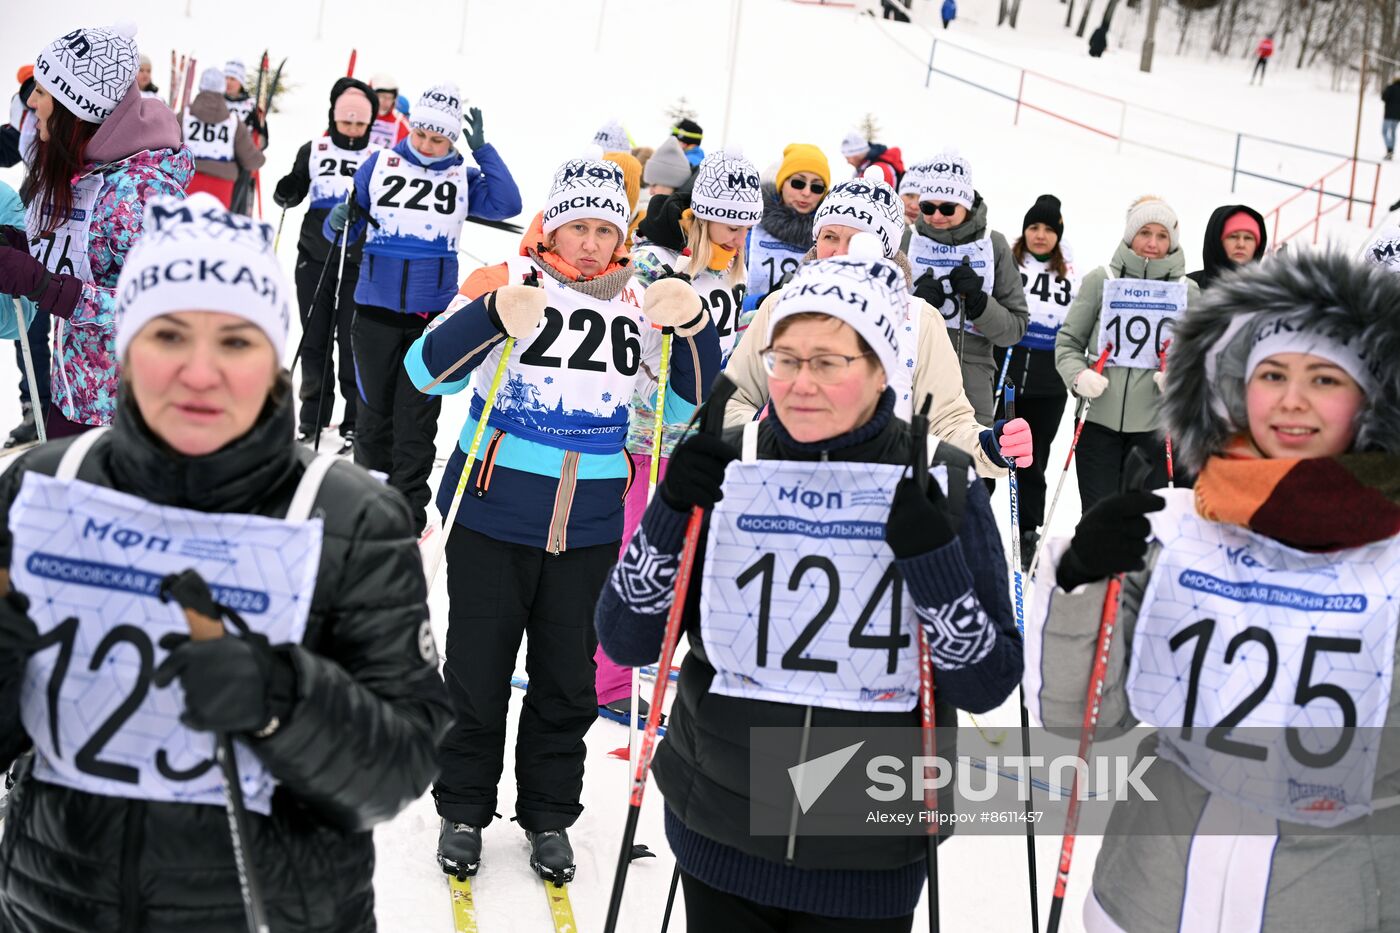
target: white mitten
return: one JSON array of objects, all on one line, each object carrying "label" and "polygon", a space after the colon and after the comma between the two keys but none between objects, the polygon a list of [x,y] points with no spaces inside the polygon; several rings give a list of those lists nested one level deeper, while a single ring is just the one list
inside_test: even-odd
[{"label": "white mitten", "polygon": [[664,328],[672,328],[677,335],[684,337],[691,336],[702,330],[705,322],[703,306],[699,296],[687,281],[679,277],[664,277],[654,282],[645,290],[643,312],[652,323]]},{"label": "white mitten", "polygon": [[1152,374],[1153,381],[1159,392],[1164,391],[1165,379],[1165,372],[1157,371]]},{"label": "white mitten", "polygon": [[1085,369],[1076,377],[1073,387],[1075,394],[1086,399],[1094,399],[1102,395],[1109,385],[1109,379],[1091,369]]},{"label": "white mitten", "polygon": [[536,286],[513,284],[499,287],[491,293],[495,312],[503,331],[509,336],[517,339],[527,337],[535,330],[543,316],[548,301],[545,289]]}]

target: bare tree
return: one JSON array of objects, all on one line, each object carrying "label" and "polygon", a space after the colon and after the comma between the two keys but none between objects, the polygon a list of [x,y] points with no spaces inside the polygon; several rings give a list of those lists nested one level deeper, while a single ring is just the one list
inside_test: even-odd
[{"label": "bare tree", "polygon": [[1074,6],[1075,0],[1069,0],[1064,27],[1069,29],[1073,18]]},{"label": "bare tree", "polygon": [[1296,67],[1300,69],[1304,66],[1304,60],[1308,50],[1317,11],[1319,0],[1303,0],[1308,8],[1308,12]]},{"label": "bare tree", "polygon": [[1155,50],[1155,35],[1161,0],[1151,0],[1148,15],[1147,30],[1141,53],[1140,70],[1150,74]]}]

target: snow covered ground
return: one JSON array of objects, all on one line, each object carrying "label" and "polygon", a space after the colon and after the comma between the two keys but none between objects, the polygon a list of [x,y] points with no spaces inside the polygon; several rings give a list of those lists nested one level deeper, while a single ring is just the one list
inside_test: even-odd
[{"label": "snow covered ground", "polygon": [[[675,0],[417,0],[402,4],[347,0],[326,4],[322,25],[317,2],[149,0],[125,7],[165,89],[171,47],[213,66],[237,56],[253,67],[264,46],[287,62],[288,91],[275,115],[263,184],[268,218],[277,220],[269,192],[304,140],[324,130],[329,86],[358,46],[358,77],[389,71],[411,100],[428,84],[451,79],[484,111],[485,130],[519,181],[528,213],[542,202],[555,164],[581,151],[604,120],[619,117],[640,146],[664,139],[667,108],[683,95],[706,130],[706,149],[737,143],[761,166],[777,161],[787,142],[812,142],[826,150],[836,178],[846,175],[838,140],[867,113],[875,114],[884,142],[902,146],[907,163],[954,145],[971,159],[975,184],[989,202],[992,226],[1015,238],[1024,211],[1045,191],[1063,199],[1069,241],[1084,271],[1107,259],[1122,234],[1122,215],[1133,198],[1148,191],[1165,197],[1179,212],[1189,269],[1198,267],[1201,230],[1215,205],[1243,200],[1266,212],[1291,192],[1273,183],[1244,179],[1232,196],[1228,169],[1237,131],[1282,138],[1323,149],[1350,151],[1356,97],[1328,91],[1325,74],[1292,71],[1277,61],[1265,87],[1247,86],[1247,64],[1172,57],[1165,24],[1154,73],[1138,73],[1136,51],[1116,49],[1094,61],[1062,23],[1061,4],[1026,3],[1019,30],[995,30],[995,0],[962,0],[960,18],[940,39],[936,66],[1015,97],[1017,70],[977,57],[977,52],[1165,113],[1127,110],[1125,135],[1147,143],[1124,146],[1026,108],[1014,126],[1012,102],[940,75],[924,90],[931,35],[919,27],[884,23],[841,9],[768,0],[743,2],[731,110],[726,119],[730,3],[682,3]],[[386,933],[451,930],[446,885],[433,859],[438,820],[427,796],[376,832],[378,917]],[[601,720],[590,734],[584,816],[571,832],[580,865],[571,896],[582,931],[601,929],[626,809],[627,765],[607,754],[627,742],[624,728]],[[942,914],[946,929],[1018,930],[1029,925],[1022,838],[962,838],[942,849]],[[549,929],[550,920],[519,829],[503,819],[489,827],[478,887],[478,913],[485,931]],[[621,930],[657,931],[673,866],[661,827],[661,800],[652,788],[637,837],[659,854],[632,867]],[[51,39],[80,23],[109,23],[114,7],[96,0],[73,0],[60,6],[32,5],[8,20],[0,52],[0,75],[9,75]],[[1026,99],[1082,123],[1117,126],[1119,106],[1031,74]],[[1252,171],[1309,182],[1337,160],[1245,140],[1242,157]],[[504,258],[517,246],[509,234],[468,225],[462,237],[463,269]],[[1064,928],[1075,931],[1098,844],[1086,836],[1077,843]],[[1042,918],[1052,889],[1060,839],[1046,834],[1037,841]],[[437,443],[443,456],[450,450],[466,411],[465,395],[445,403]],[[1379,157],[1380,103],[1368,99],[1362,138],[1362,157]],[[1078,516],[1078,496],[1071,478],[1053,526],[1068,533]],[[288,211],[281,255],[290,276],[302,211]],[[1355,249],[1366,236],[1365,223],[1328,223],[1330,234]],[[17,397],[0,391],[0,431],[19,421]],[[440,585],[430,602],[440,641],[446,632],[446,592]],[[1400,196],[1400,180],[1388,164],[1381,176],[1381,204]],[[1015,726],[1015,700],[981,720],[987,726]],[[18,380],[12,353],[0,352],[0,387]],[[512,810],[509,750],[500,810]],[[1062,429],[1050,461],[1063,463],[1070,432]],[[995,500],[999,515],[1009,514],[1004,483]],[[1198,162],[1155,151],[1153,145],[1192,155]],[[18,187],[19,173],[5,169],[0,178]],[[670,929],[686,928],[679,911]]]}]

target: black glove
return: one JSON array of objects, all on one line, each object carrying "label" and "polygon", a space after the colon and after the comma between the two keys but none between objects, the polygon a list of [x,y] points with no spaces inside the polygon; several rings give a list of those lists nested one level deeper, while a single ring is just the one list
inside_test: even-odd
[{"label": "black glove", "polygon": [[274,190],[273,199],[276,205],[284,209],[288,209],[295,206],[300,200],[294,179],[290,176],[286,176],[278,182]]},{"label": "black glove", "polygon": [[983,290],[983,277],[975,272],[970,265],[965,263],[954,267],[948,276],[950,290],[963,298],[966,318],[974,321],[986,311],[988,295]]},{"label": "black glove", "polygon": [[0,226],[0,245],[6,245],[12,248],[26,252],[30,251],[26,232],[18,227],[10,226]]},{"label": "black glove", "polygon": [[1081,517],[1069,547],[1057,568],[1057,581],[1061,589],[1067,592],[1081,585],[1104,579],[1112,575],[1143,569],[1151,528],[1147,515],[1165,508],[1165,499],[1145,490],[1114,494],[1098,502]]},{"label": "black glove", "polygon": [[694,506],[707,511],[723,498],[722,484],[726,466],[739,457],[739,451],[719,438],[709,434],[699,433],[690,436],[676,447],[667,467],[665,476],[658,491],[665,504],[678,511],[687,512]]},{"label": "black glove", "polygon": [[183,609],[217,621],[229,615],[243,631],[242,637],[226,636],[197,642],[182,634],[166,634],[158,644],[170,653],[154,673],[153,683],[158,687],[167,687],[178,675],[185,692],[185,711],[179,718],[190,729],[227,733],[252,733],[275,727],[288,718],[294,698],[296,674],[289,657],[272,649],[265,636],[247,631],[241,619],[215,601],[205,580],[197,571],[191,569],[162,578],[159,593],[162,602],[173,600]]},{"label": "black glove", "polygon": [[941,280],[933,270],[928,270],[914,282],[914,295],[923,300],[937,310],[944,304],[948,297]]},{"label": "black glove", "polygon": [[171,633],[159,640],[160,647],[171,652],[154,673],[153,683],[163,689],[178,677],[185,692],[185,710],[179,718],[190,729],[223,733],[253,733],[266,730],[276,717],[278,726],[289,717],[295,690],[295,671],[288,655],[273,650],[265,637],[256,633],[195,641],[186,635]]},{"label": "black glove", "polygon": [[471,151],[475,151],[486,144],[481,112],[479,108],[473,107],[468,110],[465,120],[465,129],[464,138]]},{"label": "black glove", "polygon": [[930,476],[926,493],[920,492],[913,476],[903,478],[897,484],[885,530],[885,540],[897,558],[904,559],[922,555],[945,546],[955,538],[955,532],[946,514],[946,500],[937,482]]}]

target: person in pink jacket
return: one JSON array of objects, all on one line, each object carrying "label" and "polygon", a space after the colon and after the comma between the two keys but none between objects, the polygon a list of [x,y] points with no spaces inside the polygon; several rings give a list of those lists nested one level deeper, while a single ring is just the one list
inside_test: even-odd
[{"label": "person in pink jacket", "polygon": [[51,43],[38,53],[35,64],[36,86],[28,102],[37,116],[38,141],[22,193],[26,208],[26,231],[0,227],[0,293],[29,299],[56,318],[51,372],[54,402],[46,419],[50,440],[110,423],[117,404],[118,366],[114,346],[116,283],[127,254],[142,234],[144,205],[153,195],[183,195],[193,173],[193,160],[182,144],[180,123],[163,101],[143,98],[136,81],[138,54],[133,37],[114,29],[79,27]]}]

